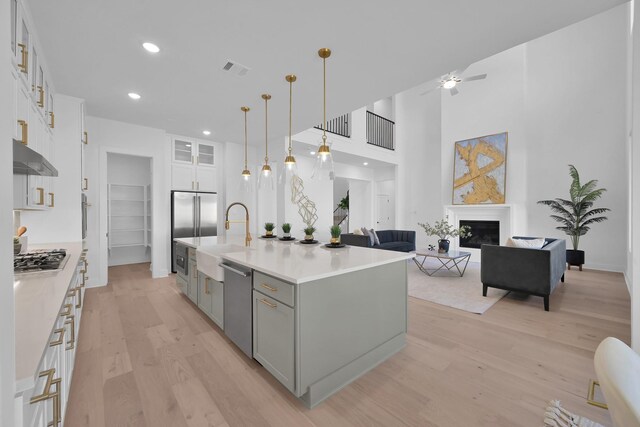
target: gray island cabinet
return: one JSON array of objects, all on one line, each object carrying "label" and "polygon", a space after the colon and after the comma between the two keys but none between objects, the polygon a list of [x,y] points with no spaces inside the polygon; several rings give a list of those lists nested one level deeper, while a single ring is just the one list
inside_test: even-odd
[{"label": "gray island cabinet", "polygon": [[407,328],[407,263],[403,260],[398,262],[296,284],[288,283],[255,270],[253,285],[253,328],[254,358],[291,392],[303,400],[308,407],[313,407],[323,400],[404,347]]},{"label": "gray island cabinet", "polygon": [[[312,408],[405,347],[407,327],[407,263],[412,254],[358,247],[334,249],[318,246],[258,240],[247,248],[230,238],[209,237],[204,239],[176,239],[181,264],[188,266],[176,276],[179,287],[204,312],[223,329],[233,342],[232,331],[246,330],[247,344],[243,334],[241,350],[256,360],[287,389]],[[214,267],[224,264],[227,268],[223,278]],[[239,293],[242,297],[242,304],[231,303]],[[210,275],[202,274],[208,262]],[[235,277],[233,272],[248,272],[242,276]],[[232,318],[242,319],[240,323],[231,322]]]}]

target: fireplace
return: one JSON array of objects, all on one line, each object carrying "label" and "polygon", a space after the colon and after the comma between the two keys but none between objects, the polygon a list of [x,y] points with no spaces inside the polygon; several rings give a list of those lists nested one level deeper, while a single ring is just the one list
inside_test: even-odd
[{"label": "fireplace", "polygon": [[471,236],[464,238],[460,237],[459,242],[459,247],[480,249],[482,244],[500,245],[500,221],[484,220],[459,220],[459,227],[466,226],[470,227]]}]

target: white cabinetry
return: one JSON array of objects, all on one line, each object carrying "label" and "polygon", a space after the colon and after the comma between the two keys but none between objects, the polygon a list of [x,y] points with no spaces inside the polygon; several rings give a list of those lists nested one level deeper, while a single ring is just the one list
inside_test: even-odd
[{"label": "white cabinetry", "polygon": [[64,425],[64,419],[75,362],[76,348],[81,318],[84,295],[86,262],[84,252],[75,268],[75,272],[64,299],[50,337],[31,385],[23,388],[21,383],[18,387],[16,397],[16,425],[35,427],[43,427]]},{"label": "white cabinetry", "polygon": [[[48,79],[47,70],[43,53],[37,44],[37,38],[33,31],[27,10],[23,2],[18,0],[11,0],[11,33],[13,55],[11,72],[13,97],[12,102],[14,132],[12,137],[42,155],[53,164],[54,144],[53,130],[55,126],[55,114],[53,108],[53,87]],[[45,210],[55,207],[55,192],[53,187],[56,177],[26,176],[16,176],[14,180],[14,209]]]},{"label": "white cabinetry", "polygon": [[218,192],[215,144],[188,138],[174,137],[172,140],[172,190]]}]

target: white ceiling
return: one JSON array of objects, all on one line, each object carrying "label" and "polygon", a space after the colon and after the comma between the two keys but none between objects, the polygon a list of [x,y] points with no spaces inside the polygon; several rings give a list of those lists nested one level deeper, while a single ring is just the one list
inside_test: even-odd
[{"label": "white ceiling", "polygon": [[[202,129],[210,129],[212,140],[242,142],[242,104],[253,108],[249,115],[251,144],[262,144],[264,140],[264,108],[260,93],[271,93],[269,135],[275,137],[287,134],[288,106],[288,83],[283,79],[287,73],[298,74],[298,81],[294,85],[294,134],[322,121],[322,60],[316,55],[319,48],[330,47],[334,54],[327,60],[328,78],[328,117],[338,115],[415,86],[443,74],[573,23],[625,2],[621,0],[465,0],[363,1],[327,0],[320,2],[285,0],[183,0],[179,1],[129,0],[28,0],[39,36],[58,92],[86,99],[89,115],[165,129],[173,133],[203,138]],[[245,77],[232,76],[221,70],[229,58],[252,68]],[[150,55],[140,47],[145,40],[158,44],[162,52]],[[126,93],[134,91],[143,96],[137,103],[129,99]]]}]

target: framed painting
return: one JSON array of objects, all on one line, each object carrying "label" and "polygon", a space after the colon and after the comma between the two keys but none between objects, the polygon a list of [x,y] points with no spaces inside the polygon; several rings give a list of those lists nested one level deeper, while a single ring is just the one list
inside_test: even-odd
[{"label": "framed painting", "polygon": [[504,204],[506,191],[506,168],[508,133],[504,132],[455,142],[454,158],[453,197],[453,205],[494,204]]}]

